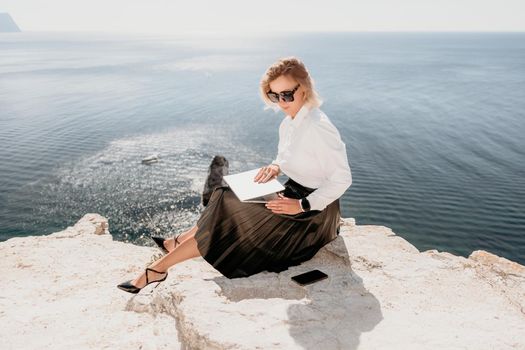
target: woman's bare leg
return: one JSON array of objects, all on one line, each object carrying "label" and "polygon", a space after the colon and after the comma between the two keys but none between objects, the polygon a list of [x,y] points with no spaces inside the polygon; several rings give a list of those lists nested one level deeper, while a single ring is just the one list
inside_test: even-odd
[{"label": "woman's bare leg", "polygon": [[176,248],[181,244],[187,239],[194,236],[194,235],[197,230],[197,225],[196,225],[192,227],[192,228],[185,232],[179,235],[177,239],[179,243],[176,243],[174,237],[168,238],[164,241],[164,245],[166,249],[170,252],[174,249],[174,246]]},{"label": "woman's bare leg", "polygon": [[[201,256],[200,252],[197,247],[197,241],[190,234],[181,244],[177,244],[176,248],[149,266],[149,268],[162,272],[166,272],[172,266],[180,262],[193,258]],[[131,282],[134,285],[141,288],[145,286],[146,282],[146,276],[144,271],[141,275]],[[160,274],[153,271],[148,271],[148,277],[149,281],[161,279],[165,274],[160,273]]]}]

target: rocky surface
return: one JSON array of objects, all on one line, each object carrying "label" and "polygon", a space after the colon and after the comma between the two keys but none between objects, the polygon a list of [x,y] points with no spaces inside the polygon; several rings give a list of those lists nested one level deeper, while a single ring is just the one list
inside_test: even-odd
[{"label": "rocky surface", "polygon": [[[228,280],[200,257],[173,266],[166,281],[155,287],[153,283],[136,295],[119,290],[115,285],[134,277],[158,255],[157,249],[112,240],[106,219],[96,214],[87,214],[74,226],[50,235],[12,238],[0,244],[2,287],[0,291],[0,335],[2,349],[332,349],[525,349],[525,267],[484,251],[475,251],[467,258],[433,250],[421,252],[387,227],[354,225],[354,219],[345,219],[339,237],[324,248],[312,260],[279,273],[263,272],[248,278]],[[328,274],[329,278],[305,287],[295,284],[289,277],[312,269],[320,269]]]}]

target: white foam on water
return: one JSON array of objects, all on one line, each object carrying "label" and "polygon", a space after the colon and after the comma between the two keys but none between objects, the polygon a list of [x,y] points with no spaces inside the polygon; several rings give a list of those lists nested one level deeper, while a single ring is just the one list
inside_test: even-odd
[{"label": "white foam on water", "polygon": [[[87,212],[97,212],[109,218],[111,234],[139,244],[149,240],[149,235],[154,234],[169,236],[187,230],[194,225],[203,209],[201,198],[210,163],[215,155],[223,155],[229,160],[231,173],[259,166],[265,161],[256,152],[245,145],[238,145],[230,131],[200,125],[172,129],[161,133],[149,134],[114,140],[103,150],[60,168],[51,181],[39,184],[42,201],[36,204],[37,214],[48,216],[71,217],[73,221]],[[141,163],[142,159],[152,154],[158,154],[158,162],[147,165]],[[35,185],[27,190],[35,192]]]}]

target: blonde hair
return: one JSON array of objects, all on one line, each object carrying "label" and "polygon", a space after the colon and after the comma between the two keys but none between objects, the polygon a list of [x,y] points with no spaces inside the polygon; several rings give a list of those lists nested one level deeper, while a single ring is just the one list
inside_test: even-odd
[{"label": "blonde hair", "polygon": [[262,98],[266,105],[265,109],[271,108],[275,110],[276,103],[274,103],[268,98],[266,94],[270,89],[269,84],[274,80],[283,75],[291,78],[297,81],[304,88],[305,94],[305,102],[310,108],[321,106],[323,102],[314,87],[314,82],[304,64],[301,60],[293,56],[285,57],[280,59],[269,67],[264,74],[260,82],[260,93]]}]

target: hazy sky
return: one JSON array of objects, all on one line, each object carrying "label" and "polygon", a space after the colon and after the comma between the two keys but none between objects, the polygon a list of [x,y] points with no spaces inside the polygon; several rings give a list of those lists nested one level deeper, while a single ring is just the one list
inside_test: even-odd
[{"label": "hazy sky", "polygon": [[278,0],[266,1],[244,0],[93,0],[1,0],[0,12],[8,12],[23,31],[100,31],[142,33],[175,33],[197,31],[226,31],[249,32],[282,31],[330,31],[335,30],[358,31],[525,31],[525,0],[321,0]]}]

